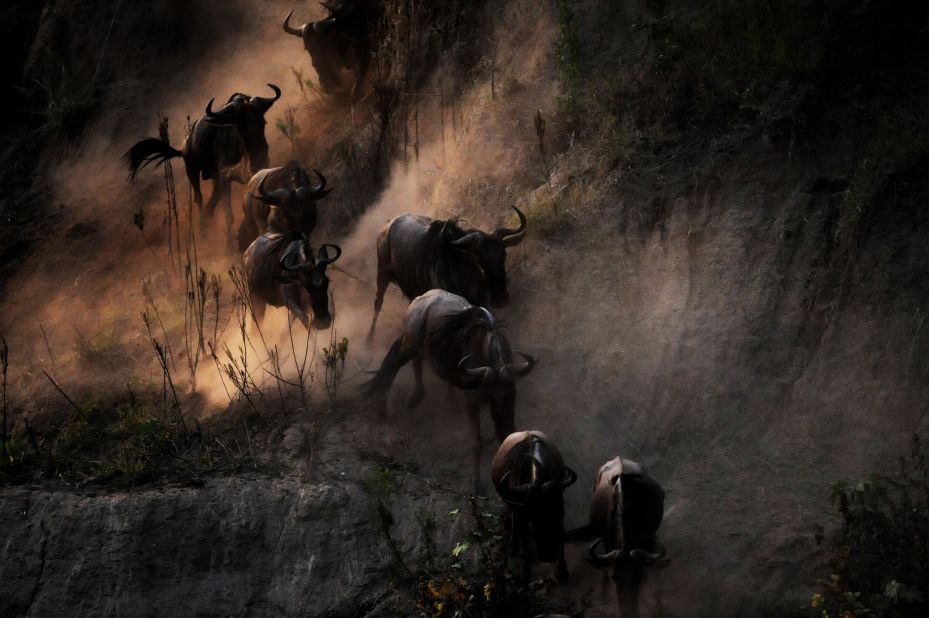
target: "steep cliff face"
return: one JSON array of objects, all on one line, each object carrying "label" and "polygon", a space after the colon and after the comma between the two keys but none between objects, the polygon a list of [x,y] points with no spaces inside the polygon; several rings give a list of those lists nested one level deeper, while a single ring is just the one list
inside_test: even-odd
[{"label": "steep cliff face", "polygon": [[[552,436],[581,480],[566,493],[568,526],[583,524],[597,467],[617,454],[643,462],[668,491],[662,534],[673,563],[650,588],[668,615],[774,615],[806,604],[823,559],[813,540],[818,525],[830,525],[829,485],[891,466],[913,432],[926,433],[929,271],[929,141],[926,10],[898,10],[887,2],[716,3],[683,9],[664,2],[526,2],[492,7],[459,2],[446,12],[414,2],[385,2],[377,68],[370,97],[347,112],[313,99],[301,139],[289,141],[271,128],[285,107],[268,119],[273,162],[295,153],[324,169],[338,187],[321,227],[345,249],[335,281],[338,332],[351,338],[350,367],[375,365],[396,336],[405,301],[391,290],[374,344],[365,343],[374,276],[373,236],[389,217],[407,211],[443,217],[458,213],[480,227],[500,225],[515,202],[529,214],[528,239],[508,254],[512,303],[499,311],[514,345],[541,360],[519,387],[517,427],[540,429]],[[303,467],[305,423],[292,416],[261,449],[258,472],[204,476],[197,486],[159,483],[130,491],[14,487],[2,490],[1,613],[39,616],[72,607],[74,614],[386,615],[410,609],[409,590],[395,591],[395,561],[373,508],[366,475],[386,459],[402,471],[390,508],[402,560],[416,564],[423,512],[438,518],[438,545],[446,554],[467,532],[449,516],[469,489],[470,436],[460,400],[433,379],[421,409],[404,411],[411,378],[400,374],[387,420],[372,420],[347,385],[350,415],[327,432],[309,479]],[[69,237],[65,227],[89,221],[134,257],[98,256],[93,296],[31,275],[49,264],[65,269],[67,251],[14,257],[10,290],[30,290],[5,305],[0,327],[13,328],[50,314],[42,299],[93,308],[142,302],[104,277],[113,269],[141,279],[151,248],[134,246],[129,211],[161,202],[157,177],[127,192],[111,156],[150,128],[152,107],[179,119],[223,92],[293,79],[291,68],[309,66],[297,42],[281,37],[277,22],[292,6],[244,2],[217,9],[158,4],[154,30],[142,28],[143,14],[124,6],[108,49],[143,48],[122,64],[93,43],[114,86],[92,95],[102,111],[84,119],[81,145],[51,178],[68,211],[41,220],[60,247],[85,248],[106,235]],[[550,595],[577,600],[593,589],[588,615],[613,615],[614,597],[576,549],[570,549],[571,584]],[[37,29],[80,48],[79,23],[105,36],[109,21],[61,2],[50,4]],[[36,335],[23,391],[42,381],[41,339]],[[49,413],[53,391],[23,407],[26,414]],[[44,247],[37,223],[14,212],[18,226]],[[198,24],[208,24],[209,46],[196,44]],[[305,105],[294,87],[279,105]],[[216,66],[246,66],[234,79]],[[93,179],[99,192],[74,196]],[[33,51],[36,68],[53,53]],[[218,273],[231,262],[217,251]],[[137,324],[124,337],[139,340]]]}]

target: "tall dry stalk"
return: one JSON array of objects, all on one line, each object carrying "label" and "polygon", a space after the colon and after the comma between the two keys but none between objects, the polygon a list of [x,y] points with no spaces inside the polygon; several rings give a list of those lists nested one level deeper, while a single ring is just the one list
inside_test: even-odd
[{"label": "tall dry stalk", "polygon": [[2,413],[2,420],[0,420],[0,439],[2,439],[0,446],[1,452],[5,455],[7,451],[7,427],[8,409],[7,386],[9,359],[9,347],[7,342],[3,336],[0,336],[0,371],[2,371],[2,409],[0,409]]},{"label": "tall dry stalk", "polygon": [[[172,163],[170,159],[165,159],[163,165],[167,200],[166,225],[167,231],[166,235],[169,259],[173,266],[180,267],[180,229],[177,202]],[[164,117],[159,124],[159,138],[166,143],[170,145],[168,125],[168,118]]]},{"label": "tall dry stalk", "polygon": [[168,404],[167,397],[169,390],[172,397],[173,403],[173,407],[177,421],[183,429],[186,438],[189,434],[188,429],[185,422],[181,406],[169,365],[165,346],[158,341],[153,332],[151,326],[151,317],[147,312],[143,312],[141,316],[148,332],[149,338],[160,364],[163,374],[163,416],[165,421],[167,421],[168,415]]}]

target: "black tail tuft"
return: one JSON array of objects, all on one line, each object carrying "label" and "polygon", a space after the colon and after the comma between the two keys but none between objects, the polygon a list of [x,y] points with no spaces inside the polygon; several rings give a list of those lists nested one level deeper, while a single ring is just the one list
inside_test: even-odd
[{"label": "black tail tuft", "polygon": [[380,367],[372,379],[358,387],[365,397],[373,397],[386,393],[390,388],[400,368],[399,355],[401,340],[397,339],[393,344],[385,357]]},{"label": "black tail tuft", "polygon": [[177,157],[182,155],[181,151],[175,149],[168,144],[157,138],[147,138],[138,142],[127,151],[123,157],[123,160],[127,165],[129,169],[130,179],[134,179],[139,169],[153,163],[159,163],[172,158]]}]

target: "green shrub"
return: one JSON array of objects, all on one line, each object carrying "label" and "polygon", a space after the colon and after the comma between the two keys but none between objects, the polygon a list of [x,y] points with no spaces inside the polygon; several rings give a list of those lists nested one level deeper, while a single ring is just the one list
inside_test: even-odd
[{"label": "green shrub", "polygon": [[929,615],[929,469],[919,436],[914,435],[909,456],[902,456],[896,473],[889,475],[876,475],[853,486],[838,482],[832,489],[832,501],[842,518],[842,525],[836,536],[828,542],[821,530],[817,537],[818,542],[829,546],[831,575],[820,582],[820,589],[813,596],[811,604],[818,616],[882,616],[906,618]]}]

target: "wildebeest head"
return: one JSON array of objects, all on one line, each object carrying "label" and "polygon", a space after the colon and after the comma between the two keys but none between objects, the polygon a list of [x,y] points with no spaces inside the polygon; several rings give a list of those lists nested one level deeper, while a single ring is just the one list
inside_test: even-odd
[{"label": "wildebeest head", "polygon": [[[490,312],[481,307],[475,307],[472,328],[476,329],[466,348],[469,352],[457,363],[460,376],[459,386],[468,389],[480,389],[482,397],[488,401],[498,437],[502,440],[515,430],[515,402],[516,396],[515,381],[527,375],[536,364],[536,360],[527,354],[512,350],[505,336],[499,332],[497,322]],[[484,360],[480,363],[474,362],[479,358]]]},{"label": "wildebeest head", "polygon": [[655,534],[662,520],[664,492],[656,482],[646,475],[642,465],[616,457],[600,466],[590,509],[590,525],[600,536],[589,548],[588,560],[597,567],[617,567],[624,565],[631,567],[646,566],[663,557],[664,549],[657,541]]},{"label": "wildebeest head", "polygon": [[243,142],[249,158],[250,172],[255,173],[268,166],[268,145],[265,135],[265,114],[281,96],[281,91],[275,84],[267,84],[276,94],[272,97],[249,96],[241,93],[234,93],[222,108],[215,111],[211,108],[215,99],[211,99],[207,106],[204,119],[211,124],[222,126],[234,126]]},{"label": "wildebeest head", "polygon": [[[314,261],[312,254],[306,256],[304,249],[304,240],[300,239],[290,243],[280,259],[281,273],[277,276],[280,282],[286,284],[291,284],[302,282],[309,297],[313,313],[312,325],[319,330],[327,329],[331,325],[332,316],[329,310],[329,279],[326,273],[327,266],[337,260],[341,254],[341,249],[336,245],[322,244]],[[335,255],[330,257],[327,247],[334,249]]]},{"label": "wildebeest head", "polygon": [[497,307],[505,305],[509,299],[505,264],[506,254],[505,250],[520,243],[524,237],[526,226],[526,217],[517,207],[511,206],[519,218],[519,226],[514,229],[500,227],[489,234],[479,230],[471,231],[455,239],[453,222],[447,222],[442,231],[443,240],[448,245],[472,254],[479,264],[486,278],[490,306]]},{"label": "wildebeest head", "polygon": [[264,188],[268,175],[264,176],[258,186],[258,195],[251,196],[272,208],[267,221],[268,229],[276,231],[285,232],[298,229],[302,230],[313,227],[316,218],[315,203],[330,193],[331,189],[326,188],[326,178],[317,170],[313,170],[319,181],[317,185],[312,185],[309,177],[301,168],[295,167],[291,179],[291,189],[282,188],[269,191]]},{"label": "wildebeest head", "polygon": [[564,490],[578,480],[576,473],[565,465],[559,451],[544,434],[535,431],[512,434],[504,442],[494,459],[493,470],[495,488],[503,500],[513,509],[519,512],[530,522],[539,560],[545,562],[557,560],[563,553]]}]

